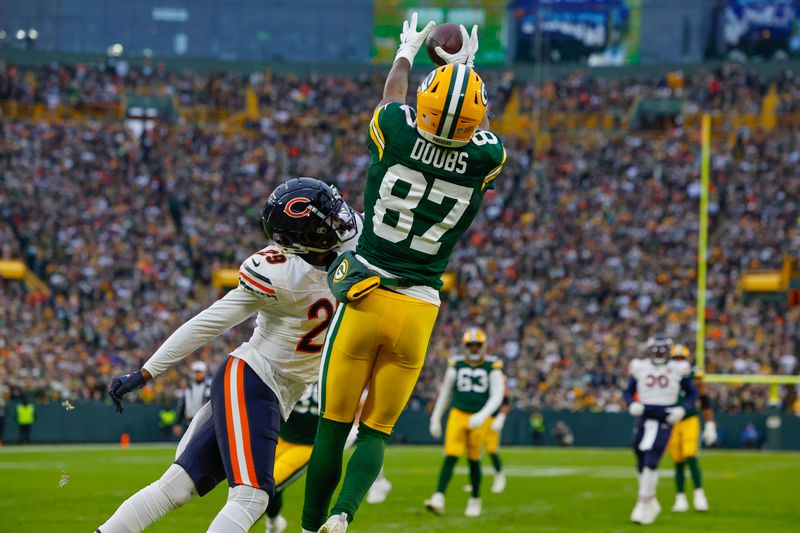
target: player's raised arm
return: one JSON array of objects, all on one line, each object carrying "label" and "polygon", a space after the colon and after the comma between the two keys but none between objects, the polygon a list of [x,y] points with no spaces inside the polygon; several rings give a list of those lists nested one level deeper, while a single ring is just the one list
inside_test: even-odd
[{"label": "player's raised arm", "polygon": [[403,28],[400,38],[400,44],[392,67],[384,85],[383,97],[378,106],[379,107],[391,102],[405,103],[408,89],[408,75],[413,64],[414,58],[430,33],[435,28],[435,22],[431,21],[421,30],[417,31],[418,14],[414,12],[410,21],[404,21]]}]

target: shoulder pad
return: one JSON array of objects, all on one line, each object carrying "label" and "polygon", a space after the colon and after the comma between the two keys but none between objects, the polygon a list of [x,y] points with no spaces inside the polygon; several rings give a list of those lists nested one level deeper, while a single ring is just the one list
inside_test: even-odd
[{"label": "shoulder pad", "polygon": [[239,286],[249,292],[264,298],[277,299],[275,287],[273,280],[277,277],[282,277],[283,266],[288,259],[275,248],[267,247],[252,255],[241,264],[239,271]]},{"label": "shoulder pad", "polygon": [[629,375],[635,377],[636,372],[640,369],[642,360],[637,358],[633,358],[629,363],[628,367],[628,371]]},{"label": "shoulder pad", "polygon": [[503,361],[498,358],[494,358],[494,360],[490,360],[492,368],[493,369],[503,369],[504,366]]},{"label": "shoulder pad", "polygon": [[453,356],[448,359],[448,366],[451,367],[455,367],[458,362],[463,360],[463,357],[459,356]]}]

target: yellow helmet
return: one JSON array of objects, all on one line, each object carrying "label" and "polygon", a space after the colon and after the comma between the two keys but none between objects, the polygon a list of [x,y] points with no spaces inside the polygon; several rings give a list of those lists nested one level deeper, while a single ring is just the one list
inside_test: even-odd
[{"label": "yellow helmet", "polygon": [[480,328],[472,327],[465,332],[462,338],[462,342],[468,349],[467,358],[471,360],[480,360],[486,351],[487,337],[484,331]]},{"label": "yellow helmet", "polygon": [[473,344],[479,344],[484,345],[487,341],[487,337],[485,333],[482,329],[476,327],[472,327],[465,331],[463,336],[462,341],[464,345]]},{"label": "yellow helmet", "polygon": [[482,80],[474,69],[462,64],[449,64],[437,68],[428,75],[417,90],[417,131],[426,139],[444,147],[460,147],[468,143],[485,116],[487,107],[487,93]]},{"label": "yellow helmet", "polygon": [[683,358],[687,359],[691,356],[689,350],[684,344],[676,344],[671,347],[670,353],[670,358]]}]

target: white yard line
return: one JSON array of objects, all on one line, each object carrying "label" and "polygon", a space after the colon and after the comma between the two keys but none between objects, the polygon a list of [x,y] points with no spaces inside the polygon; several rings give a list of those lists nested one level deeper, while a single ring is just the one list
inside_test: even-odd
[{"label": "white yard line", "polygon": [[145,443],[131,444],[127,450],[122,448],[119,444],[69,444],[41,445],[5,446],[0,449],[0,456],[5,455],[37,453],[59,453],[110,451],[118,450],[122,452],[146,449],[159,450],[174,450],[177,446],[177,442],[173,443]]}]

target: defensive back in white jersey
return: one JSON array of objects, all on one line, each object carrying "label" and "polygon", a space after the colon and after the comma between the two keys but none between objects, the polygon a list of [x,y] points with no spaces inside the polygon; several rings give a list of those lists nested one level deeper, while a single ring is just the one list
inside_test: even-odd
[{"label": "defensive back in white jersey", "polygon": [[[144,368],[154,377],[230,328],[257,314],[256,326],[251,338],[233,351],[231,355],[244,360],[273,391],[278,396],[284,421],[309,384],[318,381],[320,358],[326,332],[335,311],[335,300],[328,287],[325,270],[313,266],[297,255],[283,253],[276,247],[267,247],[254,254],[242,263],[239,272],[239,286],[176,330],[145,364]],[[343,245],[342,251],[354,249],[357,238]],[[359,233],[363,226],[360,218],[357,222]]]},{"label": "defensive back in white jersey", "polygon": [[657,364],[646,358],[632,360],[629,364],[629,375],[636,380],[638,397],[638,401],[645,405],[670,406],[677,404],[681,390],[681,380],[691,375],[691,365],[686,361],[670,360],[664,364]]},{"label": "defensive back in white jersey", "polygon": [[276,247],[268,247],[254,254],[241,265],[239,273],[241,289],[260,299],[262,303],[258,310],[255,329],[250,339],[231,353],[244,361],[267,383],[271,382],[273,373],[303,384],[300,395],[309,384],[318,380],[320,357],[326,332],[335,311],[335,301],[327,286],[326,271],[314,267],[298,256],[290,254],[283,255]]}]

